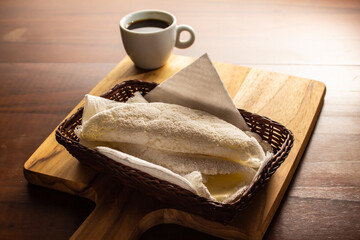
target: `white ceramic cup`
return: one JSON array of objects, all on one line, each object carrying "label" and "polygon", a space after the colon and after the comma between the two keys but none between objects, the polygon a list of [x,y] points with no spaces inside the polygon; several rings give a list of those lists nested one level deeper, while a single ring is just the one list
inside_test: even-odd
[{"label": "white ceramic cup", "polygon": [[[176,25],[176,19],[174,15],[168,12],[157,10],[143,10],[128,14],[120,20],[120,24],[119,26],[124,47],[127,53],[136,66],[145,69],[155,69],[164,65],[170,56],[174,46],[178,48],[186,48],[191,46],[195,39],[195,35],[194,31],[190,26],[184,25]],[[127,28],[132,23],[148,19],[166,21],[169,25],[168,27],[151,32],[136,32]],[[180,36],[183,31],[187,31],[190,35],[189,39],[185,41],[180,40]]]}]

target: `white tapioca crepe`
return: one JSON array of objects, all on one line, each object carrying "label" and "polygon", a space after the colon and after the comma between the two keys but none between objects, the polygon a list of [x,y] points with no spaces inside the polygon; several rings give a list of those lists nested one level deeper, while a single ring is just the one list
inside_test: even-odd
[{"label": "white tapioca crepe", "polygon": [[152,149],[160,150],[177,153],[202,155],[216,157],[240,163],[251,167],[258,168],[261,162],[265,160],[265,154],[259,142],[254,138],[248,136],[244,132],[233,125],[226,122],[210,114],[203,111],[187,108],[179,105],[156,102],[154,103],[120,103],[116,106],[110,105],[109,109],[99,112],[86,121],[82,126],[82,130],[79,137],[88,141],[99,141],[104,142],[137,144]]}]

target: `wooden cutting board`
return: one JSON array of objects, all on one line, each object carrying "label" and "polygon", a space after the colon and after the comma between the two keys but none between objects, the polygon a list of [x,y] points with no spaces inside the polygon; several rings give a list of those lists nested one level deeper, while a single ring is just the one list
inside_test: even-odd
[{"label": "wooden cutting board", "polygon": [[[73,239],[135,239],[148,229],[162,223],[175,223],[223,238],[248,239],[261,239],[272,219],[289,184],[304,151],[321,109],[325,92],[325,85],[320,82],[307,79],[222,63],[214,64],[237,107],[266,116],[273,120],[280,122],[293,132],[295,136],[295,143],[287,159],[272,177],[265,187],[256,196],[253,202],[232,224],[227,226],[184,212],[172,209],[166,209],[154,198],[121,186],[106,176],[98,174],[91,169],[81,165],[60,145],[56,142],[54,132],[49,136],[27,161],[24,166],[24,175],[30,183],[88,198],[95,202],[96,206],[92,213],[72,236]],[[189,57],[179,56],[172,56],[167,65],[154,71],[138,70],[126,56],[89,94],[100,95],[108,90],[121,81],[132,79],[137,79],[160,82],[166,79],[195,60]],[[74,113],[84,103],[83,99],[69,115]]]}]

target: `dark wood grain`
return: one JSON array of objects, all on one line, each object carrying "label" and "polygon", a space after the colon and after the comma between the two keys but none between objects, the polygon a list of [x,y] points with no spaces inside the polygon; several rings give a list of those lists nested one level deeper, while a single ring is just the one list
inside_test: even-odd
[{"label": "dark wood grain", "polygon": [[[22,174],[22,165],[45,138],[90,89],[106,75],[125,54],[118,30],[118,20],[130,11],[146,8],[158,8],[173,12],[177,17],[179,23],[188,24],[195,28],[197,40],[191,48],[183,50],[174,49],[174,53],[197,57],[207,51],[213,60],[243,65],[281,72],[322,81],[328,86],[323,109],[310,142],[284,199],[264,238],[267,239],[360,239],[360,233],[360,86],[360,2],[347,0],[295,1],[286,0],[272,1],[139,1],[23,1],[0,1],[0,208],[0,239],[67,239],[94,208],[93,204],[87,200],[34,186],[28,185]],[[210,239],[210,236],[173,225],[163,225],[150,230],[143,235],[143,239],[168,239],[170,235],[183,239]]]},{"label": "dark wood grain", "polygon": [[73,107],[73,102],[79,101],[85,93],[91,89],[113,66],[113,64],[28,64],[9,64],[1,63],[0,68],[1,75],[0,102],[0,230],[0,239],[65,239],[71,236],[93,209],[94,205],[91,201],[28,184],[23,175],[23,165],[27,158],[32,154],[45,138],[67,114]]},{"label": "dark wood grain", "polygon": [[208,1],[204,0],[194,1],[190,0],[176,1],[145,1],[141,0],[123,1],[102,0],[90,1],[43,1],[39,0],[27,1],[17,1],[5,0],[0,2],[1,15],[0,28],[0,62],[117,62],[125,56],[120,37],[118,25],[120,18],[129,12],[141,9],[163,9],[175,13],[179,23],[192,25],[196,32],[196,42],[191,48],[184,50],[174,50],[176,54],[199,56],[205,52],[218,61],[241,64],[360,64],[360,47],[359,35],[360,9],[360,2],[356,0],[348,1],[325,0],[317,1],[291,1],[287,0],[265,1]]}]

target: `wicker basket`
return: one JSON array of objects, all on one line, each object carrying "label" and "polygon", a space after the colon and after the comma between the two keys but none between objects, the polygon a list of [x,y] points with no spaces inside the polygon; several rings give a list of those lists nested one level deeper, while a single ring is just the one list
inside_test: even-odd
[{"label": "wicker basket", "polygon": [[[83,109],[81,107],[75,114],[61,124],[55,133],[57,141],[61,144],[76,158],[82,163],[89,166],[97,171],[107,174],[118,180],[124,185],[138,189],[143,192],[153,196],[166,203],[169,207],[185,211],[205,217],[212,220],[221,222],[225,224],[232,220],[234,216],[238,215],[250,202],[256,192],[263,187],[265,183],[282,163],[287,156],[293,144],[293,136],[291,132],[282,125],[267,118],[242,110],[238,109],[252,131],[257,133],[272,146],[275,154],[262,171],[253,181],[249,187],[237,201],[229,204],[224,204],[200,197],[193,193],[178,186],[152,176],[143,172],[118,163],[94,150],[88,148],[80,144],[74,130],[81,122],[82,113]],[[102,95],[102,97],[122,102],[133,96],[136,91],[141,91],[144,95],[157,86],[157,83],[137,80],[131,80],[120,83],[108,92]]]}]

